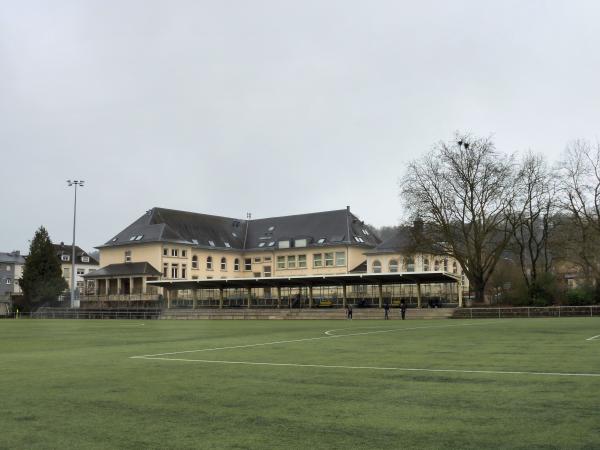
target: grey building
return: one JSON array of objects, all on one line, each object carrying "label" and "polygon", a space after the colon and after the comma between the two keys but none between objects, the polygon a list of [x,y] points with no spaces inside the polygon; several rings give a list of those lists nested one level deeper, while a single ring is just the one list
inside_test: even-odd
[{"label": "grey building", "polygon": [[21,293],[21,290],[18,281],[22,276],[23,266],[25,263],[25,258],[21,255],[19,251],[15,251],[8,253],[0,252],[0,298],[8,298],[12,295]]}]

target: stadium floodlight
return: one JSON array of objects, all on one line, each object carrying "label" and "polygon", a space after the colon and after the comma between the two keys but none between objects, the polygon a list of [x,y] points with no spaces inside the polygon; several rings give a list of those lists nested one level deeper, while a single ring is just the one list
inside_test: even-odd
[{"label": "stadium floodlight", "polygon": [[76,275],[75,259],[76,255],[75,249],[76,231],[76,218],[77,196],[77,187],[84,187],[84,180],[67,180],[68,187],[74,187],[74,201],[73,224],[73,229],[72,252],[71,258],[72,266],[71,272],[70,301],[70,307],[75,307],[75,289],[76,283],[75,279]]}]

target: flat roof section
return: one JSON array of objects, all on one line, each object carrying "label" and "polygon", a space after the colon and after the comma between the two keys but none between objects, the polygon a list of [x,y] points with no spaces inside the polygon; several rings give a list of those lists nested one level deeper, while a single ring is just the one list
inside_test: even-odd
[{"label": "flat roof section", "polygon": [[440,271],[422,272],[377,273],[306,276],[242,278],[189,280],[168,280],[148,281],[146,284],[171,289],[208,289],[284,287],[324,286],[349,285],[366,285],[415,284],[457,283],[461,280],[456,274]]}]

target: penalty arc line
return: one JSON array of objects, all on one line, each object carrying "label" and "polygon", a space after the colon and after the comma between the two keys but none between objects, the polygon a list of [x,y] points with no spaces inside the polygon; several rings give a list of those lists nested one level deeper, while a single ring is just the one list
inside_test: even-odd
[{"label": "penalty arc line", "polygon": [[273,345],[290,343],[305,342],[318,340],[339,338],[391,332],[424,329],[438,329],[453,327],[478,326],[499,323],[502,321],[496,321],[494,322],[474,323],[454,325],[436,326],[428,326],[408,328],[402,328],[355,333],[336,335],[330,335],[308,338],[302,338],[298,339],[277,341],[262,343],[248,344],[242,345],[221,347],[201,349],[172,352],[135,356],[129,358],[146,358],[180,354],[214,351],[255,347]]},{"label": "penalty arc line", "polygon": [[600,335],[597,335],[586,339],[586,341],[588,341],[595,340],[595,339],[600,337]]},{"label": "penalty arc line", "polygon": [[439,369],[417,368],[388,367],[366,366],[323,365],[315,364],[279,363],[260,362],[238,361],[214,360],[202,360],[178,358],[146,357],[147,356],[135,356],[129,358],[152,360],[193,362],[219,364],[287,367],[312,368],[339,369],[368,370],[395,371],[414,372],[445,373],[485,374],[498,375],[520,375],[578,377],[600,377],[600,373],[574,373],[552,372],[516,371],[473,370],[463,369]]}]

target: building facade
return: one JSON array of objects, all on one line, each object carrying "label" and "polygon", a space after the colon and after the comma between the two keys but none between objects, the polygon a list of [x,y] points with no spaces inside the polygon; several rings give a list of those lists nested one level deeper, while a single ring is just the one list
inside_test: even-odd
[{"label": "building facade", "polygon": [[153,293],[145,282],[155,280],[216,279],[305,275],[346,274],[358,269],[365,261],[364,251],[377,247],[380,241],[370,228],[347,209],[262,219],[246,220],[158,208],[153,208],[124,230],[99,247],[101,269],[84,277],[89,280],[96,280],[96,295],[123,295]]},{"label": "building facade", "polygon": [[25,262],[25,258],[21,255],[19,251],[15,251],[8,253],[4,253],[0,252],[0,297],[6,298],[14,295],[18,295],[22,293],[19,283],[19,279],[22,277],[23,269]]},{"label": "building facade", "polygon": [[61,265],[62,274],[70,289],[74,280],[76,289],[83,294],[93,294],[95,291],[95,283],[93,279],[86,280],[83,276],[93,272],[100,268],[100,263],[79,247],[75,245],[75,274],[72,273],[73,269],[72,261],[73,249],[72,245],[66,245],[62,242],[59,244],[53,244],[56,253]]}]

